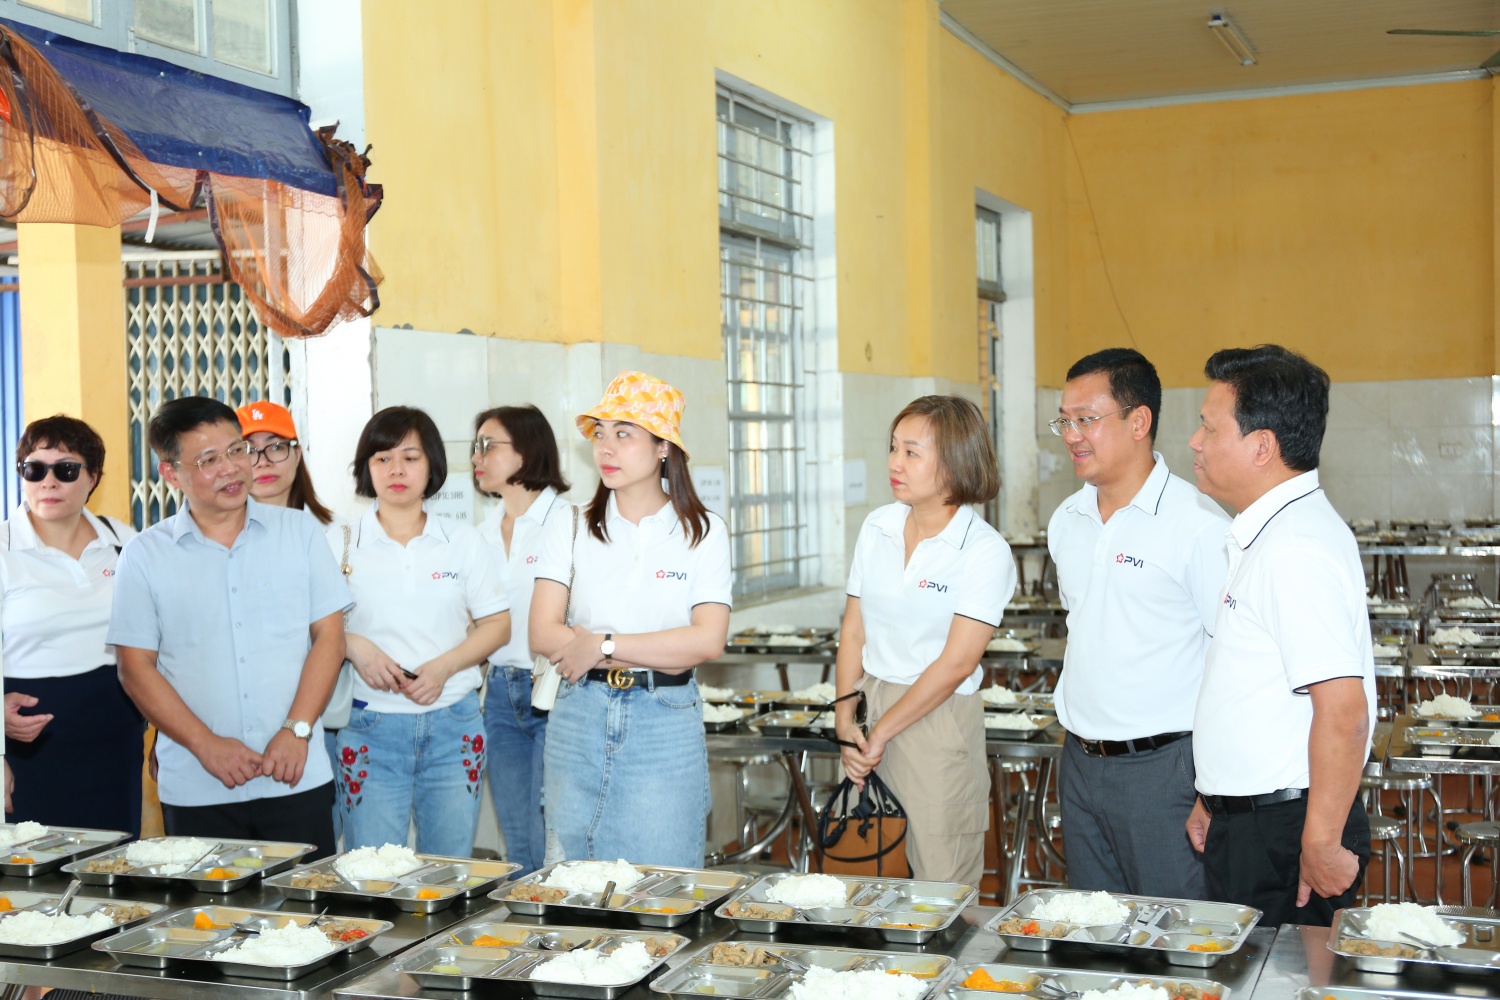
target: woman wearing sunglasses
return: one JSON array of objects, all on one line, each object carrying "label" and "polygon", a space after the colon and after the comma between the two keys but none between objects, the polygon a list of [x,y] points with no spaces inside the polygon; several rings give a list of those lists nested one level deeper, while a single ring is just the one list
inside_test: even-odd
[{"label": "woman wearing sunglasses", "polygon": [[988,428],[977,406],[961,397],[925,395],[899,412],[891,427],[888,468],[895,503],[876,509],[867,517],[856,540],[835,672],[839,696],[861,691],[868,701],[869,735],[857,724],[854,698],[835,704],[836,724],[846,774],[860,786],[874,769],[903,804],[908,818],[906,853],[916,879],[980,884],[989,812],[980,659],[1015,589],[1017,572],[1007,543],[968,506],[989,501],[999,493],[998,467]]},{"label": "woman wearing sunglasses", "polygon": [[493,547],[495,560],[505,561],[512,628],[509,641],[490,656],[490,673],[484,708],[489,762],[487,773],[496,816],[504,836],[508,860],[523,865],[517,876],[528,874],[543,864],[544,836],[541,797],[547,714],[532,707],[532,665],[527,624],[544,532],[555,517],[571,520],[571,507],[559,495],[570,488],[561,474],[558,446],[549,422],[534,405],[496,407],[478,414],[473,449],[474,476],[478,489],[502,500],[494,515],[479,527],[480,535]]},{"label": "woman wearing sunglasses", "polygon": [[601,480],[572,537],[572,517],[557,516],[548,526],[530,608],[531,650],[549,657],[563,680],[548,722],[544,771],[546,826],[568,859],[594,858],[686,867],[702,867],[709,796],[706,744],[694,667],[721,654],[726,642],[731,599],[730,544],[724,522],[706,510],[694,490],[679,432],[684,397],[677,389],[640,372],[625,372],[610,384],[601,403],[576,421],[590,441]]},{"label": "woman wearing sunglasses", "polygon": [[0,639],[4,650],[6,759],[16,775],[15,816],[53,826],[91,827],[140,833],[144,720],[119,683],[114,649],[104,642],[113,602],[113,579],[119,551],[135,532],[123,522],[97,516],[84,507],[101,479],[106,449],[100,436],[84,421],[59,415],[28,424],[17,446],[17,467],[22,479],[23,503],[0,528]]}]

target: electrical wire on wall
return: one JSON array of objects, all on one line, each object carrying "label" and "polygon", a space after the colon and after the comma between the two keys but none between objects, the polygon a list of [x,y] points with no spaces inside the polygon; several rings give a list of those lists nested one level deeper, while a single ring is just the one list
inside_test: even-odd
[{"label": "electrical wire on wall", "polygon": [[1072,132],[1070,119],[1064,118],[1064,128],[1080,179],[1105,279],[1118,315],[1126,330],[1131,346],[1139,350],[1131,325],[1123,309],[1111,270],[1108,256],[1103,245],[1100,223],[1096,215],[1086,174]]}]

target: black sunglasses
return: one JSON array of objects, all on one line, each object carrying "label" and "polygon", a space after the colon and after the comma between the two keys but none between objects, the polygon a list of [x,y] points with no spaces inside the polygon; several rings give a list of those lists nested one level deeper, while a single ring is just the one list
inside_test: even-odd
[{"label": "black sunglasses", "polygon": [[[866,697],[864,691],[856,691],[836,698],[820,709],[819,713],[834,711],[834,706],[843,701],[853,698],[857,699],[855,710],[855,720],[857,725],[863,727],[866,721],[868,709]],[[824,738],[830,742],[840,746],[858,749],[857,744],[837,737],[833,729],[825,729],[819,731]]]},{"label": "black sunglasses", "polygon": [[45,479],[49,471],[54,474],[59,482],[70,483],[77,481],[85,467],[84,463],[68,460],[52,463],[47,463],[36,460],[19,461],[16,467],[20,476],[28,482],[39,483]]}]

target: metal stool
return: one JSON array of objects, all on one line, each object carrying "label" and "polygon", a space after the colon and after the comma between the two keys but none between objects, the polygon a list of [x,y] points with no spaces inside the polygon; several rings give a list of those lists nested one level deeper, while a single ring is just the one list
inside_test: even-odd
[{"label": "metal stool", "polygon": [[[1379,902],[1390,902],[1400,898],[1406,879],[1406,856],[1400,842],[1402,824],[1394,818],[1381,815],[1370,815],[1369,820],[1372,855],[1378,844],[1382,864],[1383,884]],[[1368,865],[1361,889],[1361,904],[1366,907],[1371,906]],[[1393,890],[1391,878],[1391,861],[1393,854],[1396,860],[1397,881]]]},{"label": "metal stool", "polygon": [[1461,864],[1462,901],[1464,906],[1472,906],[1472,861],[1479,850],[1484,846],[1490,851],[1492,879],[1490,894],[1486,906],[1494,907],[1496,898],[1500,893],[1500,823],[1493,821],[1476,821],[1459,825],[1456,832],[1457,839],[1464,848]]},{"label": "metal stool", "polygon": [[[1367,808],[1372,817],[1393,818],[1400,824],[1402,838],[1405,842],[1406,872],[1397,899],[1422,902],[1415,883],[1415,863],[1418,858],[1433,858],[1435,867],[1434,902],[1442,906],[1443,871],[1442,862],[1446,844],[1443,834],[1443,811],[1439,788],[1431,775],[1411,773],[1395,774],[1365,774],[1361,779],[1361,789],[1370,796]],[[1405,817],[1384,817],[1382,798],[1383,792],[1395,792],[1405,812]],[[1423,792],[1432,799],[1435,822],[1434,841],[1430,846],[1423,826],[1427,812],[1422,807]]]},{"label": "metal stool", "polygon": [[[721,764],[731,768],[735,771],[734,801],[739,850],[727,855],[714,851],[714,861],[751,860],[769,845],[785,826],[790,817],[791,791],[789,786],[784,799],[778,796],[775,809],[767,808],[765,804],[753,802],[750,795],[750,768],[776,766],[785,767],[781,754],[772,752],[757,753],[713,753],[710,758],[711,764]],[[759,818],[769,813],[772,815],[771,831],[759,836]]]}]

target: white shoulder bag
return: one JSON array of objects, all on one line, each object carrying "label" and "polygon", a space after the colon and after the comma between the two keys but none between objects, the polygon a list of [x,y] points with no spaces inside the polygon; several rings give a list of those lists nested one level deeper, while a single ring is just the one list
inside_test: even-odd
[{"label": "white shoulder bag", "polygon": [[[540,711],[549,711],[553,708],[562,678],[547,656],[538,654],[534,657],[533,672],[532,707]],[[570,564],[564,624],[571,627],[572,591],[576,566],[576,542],[578,530],[579,510],[578,505],[571,505],[572,529],[570,544]]]}]

